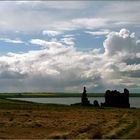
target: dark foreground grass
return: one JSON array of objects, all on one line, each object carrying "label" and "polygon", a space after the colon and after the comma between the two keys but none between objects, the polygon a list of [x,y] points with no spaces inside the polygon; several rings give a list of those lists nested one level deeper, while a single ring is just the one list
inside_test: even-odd
[{"label": "dark foreground grass", "polygon": [[[45,104],[14,100],[6,99],[0,99],[0,139],[97,139],[101,138],[105,139],[120,138],[140,138],[140,130],[139,123],[140,113],[140,109],[129,109],[107,108],[97,108],[91,107],[73,106],[53,104]],[[131,133],[131,135],[128,134]]]}]

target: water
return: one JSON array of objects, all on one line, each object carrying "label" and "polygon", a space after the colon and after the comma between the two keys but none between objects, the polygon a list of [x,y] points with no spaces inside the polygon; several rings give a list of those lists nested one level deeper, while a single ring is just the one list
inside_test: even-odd
[{"label": "water", "polygon": [[[81,98],[79,97],[65,97],[59,98],[61,97],[57,98],[53,97],[54,98],[10,98],[13,99],[26,101],[30,101],[40,103],[46,103],[59,104],[63,104],[68,105],[81,102]],[[129,98],[130,104],[130,106],[133,107],[140,108],[140,97],[131,97]],[[90,101],[90,103],[93,103],[94,100],[97,100],[100,104],[101,102],[104,103],[105,101],[104,97],[90,97],[88,98]]]},{"label": "water", "polygon": [[132,107],[140,108],[140,97],[130,97],[129,100],[131,108]]}]

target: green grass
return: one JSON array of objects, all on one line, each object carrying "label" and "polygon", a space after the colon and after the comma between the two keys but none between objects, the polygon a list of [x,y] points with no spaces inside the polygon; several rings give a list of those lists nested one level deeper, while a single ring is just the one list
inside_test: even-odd
[{"label": "green grass", "polygon": [[[43,98],[48,97],[58,97],[56,98],[63,97],[81,97],[81,94],[83,93],[0,93],[0,98],[36,98],[41,97],[41,98],[45,97]],[[103,93],[87,93],[87,96],[90,97],[103,97],[106,95]],[[130,93],[130,97],[140,97],[140,94],[136,93]]]},{"label": "green grass", "polygon": [[[21,98],[23,97],[26,98],[24,97],[31,98],[46,97],[81,97],[81,94],[83,93],[0,93],[0,98]],[[90,97],[104,97],[104,94],[102,93],[87,93],[87,96]]]}]

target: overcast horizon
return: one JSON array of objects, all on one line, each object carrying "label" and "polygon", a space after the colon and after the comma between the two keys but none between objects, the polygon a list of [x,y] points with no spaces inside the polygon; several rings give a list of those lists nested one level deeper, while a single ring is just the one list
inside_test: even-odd
[{"label": "overcast horizon", "polygon": [[124,88],[128,88],[132,92],[140,92],[140,14],[140,2],[136,1],[59,1],[0,1],[0,92],[82,92],[83,86],[87,86],[87,92],[105,92],[106,89],[116,89],[122,92]]}]

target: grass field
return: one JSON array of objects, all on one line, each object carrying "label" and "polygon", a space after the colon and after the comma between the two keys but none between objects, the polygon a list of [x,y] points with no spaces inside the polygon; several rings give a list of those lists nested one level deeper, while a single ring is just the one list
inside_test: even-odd
[{"label": "grass field", "polygon": [[118,138],[140,138],[140,109],[128,109],[106,108],[96,108],[92,107],[72,106],[61,105],[47,104],[41,104],[29,102],[20,101],[5,99],[0,99],[0,139],[58,139],[66,139],[64,138],[73,139],[88,139],[101,138],[105,139],[111,138],[109,139]]},{"label": "grass field", "polygon": [[[24,97],[28,98],[32,98],[45,97],[81,97],[81,93],[0,93],[0,98],[26,98]],[[87,96],[90,97],[103,97],[106,95],[103,93],[87,93]],[[138,93],[130,93],[130,97],[140,97],[140,94]]]}]

